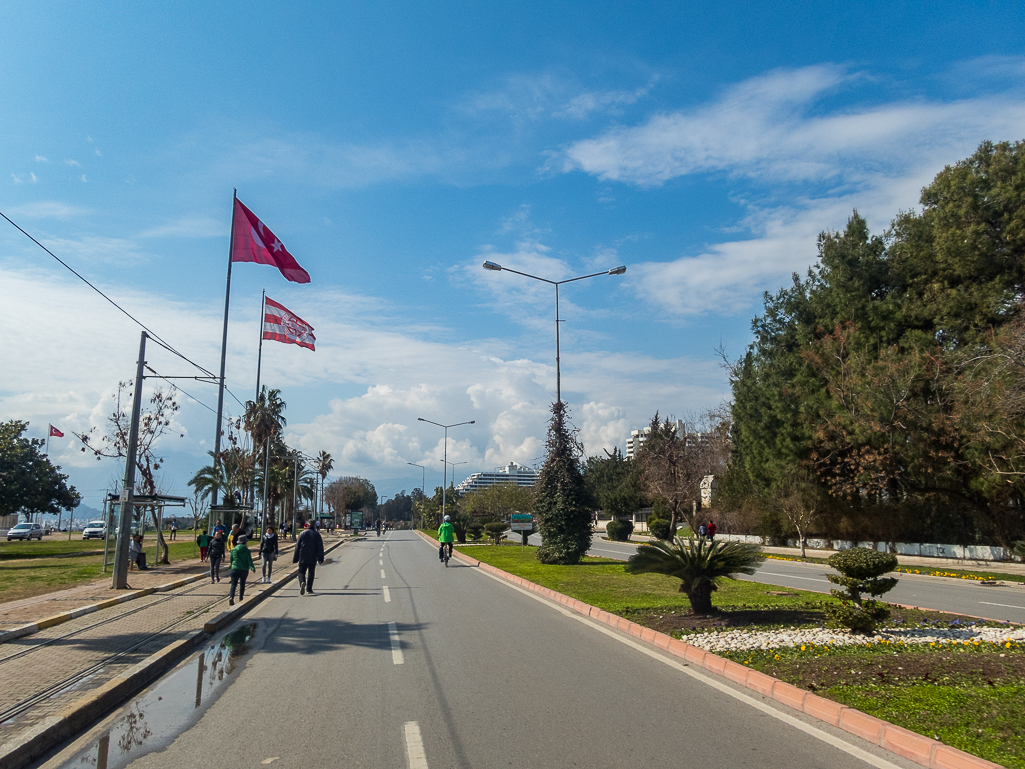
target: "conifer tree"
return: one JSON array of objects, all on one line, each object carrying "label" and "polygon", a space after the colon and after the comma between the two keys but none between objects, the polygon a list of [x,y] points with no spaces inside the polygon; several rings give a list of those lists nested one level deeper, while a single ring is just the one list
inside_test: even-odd
[{"label": "conifer tree", "polygon": [[535,556],[541,563],[569,565],[577,564],[590,547],[593,527],[592,517],[580,464],[583,451],[574,429],[569,425],[565,402],[553,403],[546,444],[546,458],[535,483],[535,511],[542,540]]}]

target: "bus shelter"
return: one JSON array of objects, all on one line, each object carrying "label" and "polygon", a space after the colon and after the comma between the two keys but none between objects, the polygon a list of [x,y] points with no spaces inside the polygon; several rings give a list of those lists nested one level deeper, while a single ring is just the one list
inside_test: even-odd
[{"label": "bus shelter", "polygon": [[[167,495],[132,495],[132,507],[140,511],[139,519],[131,524],[133,534],[144,534],[146,530],[146,515],[145,508],[156,508],[156,531],[162,530],[163,512],[164,507],[185,507],[187,498]],[[108,494],[105,504],[105,538],[103,572],[107,571],[108,565],[112,566],[114,561],[114,553],[117,546],[118,529],[120,518],[120,495]],[[159,541],[154,542],[155,551],[152,563],[157,563],[159,558]]]}]

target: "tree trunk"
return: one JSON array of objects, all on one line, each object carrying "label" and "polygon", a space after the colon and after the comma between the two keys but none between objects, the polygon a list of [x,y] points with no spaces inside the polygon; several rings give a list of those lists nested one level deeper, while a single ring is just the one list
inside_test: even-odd
[{"label": "tree trunk", "polygon": [[169,549],[167,544],[163,537],[163,534],[159,527],[159,521],[156,508],[151,508],[150,511],[154,525],[159,549],[159,554],[156,563],[168,565],[170,563],[169,558]]},{"label": "tree trunk", "polygon": [[706,582],[698,585],[687,593],[694,614],[699,615],[707,615],[713,613],[713,608],[711,600],[712,591],[710,582]]}]

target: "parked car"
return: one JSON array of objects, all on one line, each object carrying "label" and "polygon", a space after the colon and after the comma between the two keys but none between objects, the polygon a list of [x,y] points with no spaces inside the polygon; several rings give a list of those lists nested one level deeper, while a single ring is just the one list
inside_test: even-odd
[{"label": "parked car", "polygon": [[37,523],[21,523],[8,530],[7,535],[7,540],[10,541],[14,539],[30,540],[34,538],[41,540],[43,536],[43,529],[41,525]]},{"label": "parked car", "polygon": [[83,533],[82,536],[83,540],[95,538],[102,539],[106,537],[106,526],[104,520],[95,520],[87,523],[83,529]]}]

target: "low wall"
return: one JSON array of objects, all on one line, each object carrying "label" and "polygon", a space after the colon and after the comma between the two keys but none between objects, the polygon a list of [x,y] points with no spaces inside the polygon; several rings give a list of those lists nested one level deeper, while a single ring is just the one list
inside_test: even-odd
[{"label": "low wall", "polygon": [[[1013,553],[1006,548],[986,546],[966,546],[946,544],[916,543],[858,542],[839,540],[828,540],[817,538],[808,538],[805,545],[810,549],[827,550],[842,550],[857,546],[877,550],[881,552],[892,552],[899,555],[999,562],[1013,560]],[[768,544],[764,538],[753,535],[730,534],[718,534],[717,538],[762,545]],[[799,548],[801,543],[795,538],[789,538],[784,547]]]}]

